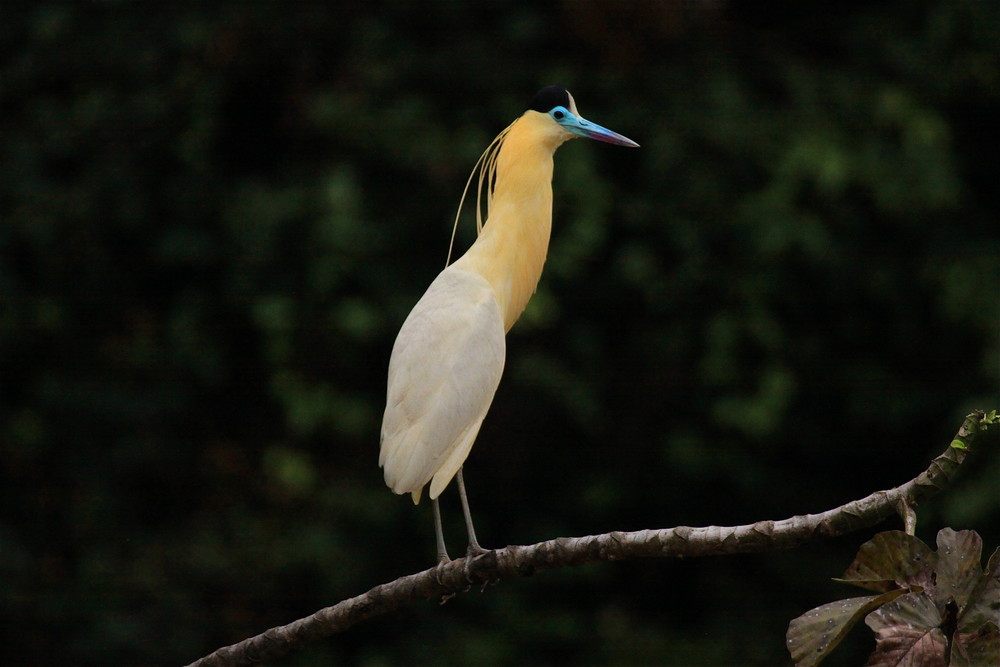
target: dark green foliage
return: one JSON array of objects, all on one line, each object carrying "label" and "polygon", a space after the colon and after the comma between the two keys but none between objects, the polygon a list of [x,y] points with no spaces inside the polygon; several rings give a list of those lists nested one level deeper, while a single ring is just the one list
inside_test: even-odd
[{"label": "dark green foliage", "polygon": [[[557,154],[553,243],[541,288],[509,339],[507,374],[466,469],[481,541],[492,546],[615,529],[737,523],[821,510],[906,480],[939,452],[970,409],[995,407],[1000,371],[1000,193],[998,189],[1000,6],[986,2],[841,3],[834,9],[799,3],[457,3],[359,2],[73,3],[46,1],[5,3],[0,29],[0,493],[0,612],[5,662],[61,664],[179,663],[433,563],[430,512],[386,491],[376,464],[385,374],[391,342],[406,313],[444,263],[451,220],[465,178],[482,150],[544,84],[560,83],[572,90],[583,114],[642,143],[635,152],[575,141]],[[825,596],[817,575],[845,561],[867,535],[789,554],[682,562],[631,563],[554,573],[436,606],[418,605],[357,628],[289,660],[287,664],[780,664],[786,621]],[[974,528],[991,544],[1000,536],[1000,457],[991,431],[955,488],[920,510],[921,524]],[[443,503],[453,552],[461,547],[458,505],[450,492]],[[839,649],[857,664],[869,646]],[[466,219],[458,246],[471,242],[473,225]]]}]

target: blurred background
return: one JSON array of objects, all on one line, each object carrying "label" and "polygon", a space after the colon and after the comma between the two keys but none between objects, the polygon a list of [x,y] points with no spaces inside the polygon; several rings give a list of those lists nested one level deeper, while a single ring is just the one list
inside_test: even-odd
[{"label": "blurred background", "polygon": [[[390,345],[406,314],[444,263],[454,210],[473,162],[544,84],[570,88],[584,116],[639,141],[638,151],[573,141],[557,153],[553,240],[540,289],[509,338],[506,375],[465,470],[480,540],[491,547],[616,530],[750,522],[824,510],[911,479],[942,451],[970,409],[1000,407],[1000,2],[934,0],[883,2],[558,2],[57,2],[5,2],[0,27],[0,632],[5,664],[179,664],[434,563],[430,507],[389,493],[376,463]],[[289,656],[280,665],[513,664],[787,665],[784,634],[789,620],[814,606],[861,593],[833,582],[872,533],[901,526],[891,521],[872,530],[790,552],[752,556],[598,564],[500,584],[439,604],[416,603]],[[941,526],[979,530],[989,552],[1000,545],[1000,438],[990,432],[951,489],[920,509],[918,535],[930,543]],[[874,641],[862,626],[828,664],[860,664]],[[442,501],[453,555],[464,548],[460,509],[453,490]],[[467,215],[457,245],[471,243],[475,225]]]}]

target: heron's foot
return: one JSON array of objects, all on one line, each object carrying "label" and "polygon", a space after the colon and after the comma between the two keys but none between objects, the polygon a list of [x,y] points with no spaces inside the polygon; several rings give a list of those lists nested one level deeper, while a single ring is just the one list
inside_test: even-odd
[{"label": "heron's foot", "polygon": [[466,553],[466,558],[469,559],[482,555],[488,552],[488,550],[484,548],[476,541],[471,541],[468,545]]},{"label": "heron's foot", "polygon": [[435,579],[438,585],[443,586],[445,585],[442,578],[442,574],[445,566],[452,561],[446,558],[442,560],[439,557],[439,561],[435,567]]},{"label": "heron's foot", "polygon": [[444,565],[452,561],[444,544],[443,539],[439,538],[437,547],[437,551],[436,555],[439,566]]},{"label": "heron's foot", "polygon": [[[443,588],[445,587],[442,576],[444,568],[451,562],[447,557],[443,560],[439,560],[438,564],[435,567],[435,577],[437,584]],[[441,606],[457,595],[454,592],[442,594],[440,601]]]},{"label": "heron's foot", "polygon": [[470,542],[467,548],[466,554],[463,565],[463,570],[467,583],[471,585],[474,582],[471,576],[471,566],[473,559],[488,552],[488,551],[479,545],[478,542]]}]

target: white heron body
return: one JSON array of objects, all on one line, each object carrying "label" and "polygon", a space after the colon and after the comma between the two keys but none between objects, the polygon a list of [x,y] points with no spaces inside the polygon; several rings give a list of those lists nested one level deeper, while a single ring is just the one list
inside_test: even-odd
[{"label": "white heron body", "polygon": [[386,411],[383,422],[380,464],[384,469],[386,483],[396,493],[411,493],[415,503],[419,501],[423,487],[430,482],[430,498],[435,499],[452,479],[468,455],[500,381],[505,359],[505,344],[502,314],[492,287],[480,274],[460,268],[455,264],[443,271],[432,283],[405,321],[396,340],[390,361]]}]

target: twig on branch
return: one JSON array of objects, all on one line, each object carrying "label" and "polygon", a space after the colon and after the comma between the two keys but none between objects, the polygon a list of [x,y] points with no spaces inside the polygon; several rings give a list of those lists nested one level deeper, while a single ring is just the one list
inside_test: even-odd
[{"label": "twig on branch", "polygon": [[444,565],[399,578],[289,624],[269,629],[261,634],[223,648],[191,664],[197,667],[249,665],[267,660],[273,660],[310,643],[346,629],[363,620],[386,613],[412,601],[448,598],[471,588],[509,578],[530,576],[545,570],[602,561],[613,561],[644,557],[694,557],[725,554],[754,553],[793,548],[812,541],[839,536],[874,525],[907,508],[915,507],[948,485],[965,458],[985,415],[979,411],[969,414],[946,451],[932,461],[927,470],[901,486],[873,494],[819,514],[801,515],[778,521],[764,521],[735,527],[685,527],[612,533],[574,538],[558,538],[531,545],[506,547],[474,557],[457,559]]}]

